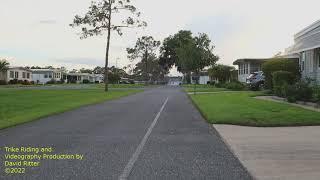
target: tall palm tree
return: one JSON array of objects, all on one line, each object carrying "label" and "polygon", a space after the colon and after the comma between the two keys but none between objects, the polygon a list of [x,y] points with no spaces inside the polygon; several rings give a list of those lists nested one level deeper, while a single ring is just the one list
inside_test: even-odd
[{"label": "tall palm tree", "polygon": [[0,59],[0,71],[1,73],[7,71],[9,67],[9,62],[8,62],[4,59]]}]

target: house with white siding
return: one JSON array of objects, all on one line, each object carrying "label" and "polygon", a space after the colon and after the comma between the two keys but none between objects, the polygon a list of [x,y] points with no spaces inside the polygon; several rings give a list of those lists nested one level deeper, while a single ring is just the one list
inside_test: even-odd
[{"label": "house with white siding", "polygon": [[2,79],[6,81],[6,82],[10,82],[11,80],[24,81],[29,81],[29,82],[33,81],[32,78],[32,71],[29,69],[22,67],[9,67],[7,71],[2,74]]},{"label": "house with white siding", "polygon": [[84,83],[86,81],[90,83],[100,83],[104,82],[104,75],[102,74],[97,74],[81,73],[67,73],[66,78],[68,83]]},{"label": "house with white siding", "polygon": [[310,78],[316,80],[319,84],[320,82],[320,20],[318,20],[318,21],[305,28],[296,34],[294,36],[294,45],[290,47],[285,50],[284,57],[292,57],[299,58],[299,62],[302,75],[303,78]]},{"label": "house with white siding", "polygon": [[32,75],[33,81],[37,84],[45,84],[49,82],[49,81],[53,81],[58,82],[62,80],[63,78],[64,80],[66,79],[65,72],[63,70],[59,69],[32,69],[33,74]]}]

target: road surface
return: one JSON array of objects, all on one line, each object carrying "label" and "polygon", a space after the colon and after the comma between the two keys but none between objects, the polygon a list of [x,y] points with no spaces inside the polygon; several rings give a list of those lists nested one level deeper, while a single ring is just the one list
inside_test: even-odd
[{"label": "road surface", "polygon": [[[0,131],[0,156],[1,166],[0,179],[26,179],[30,180],[43,179],[77,179],[135,179],[139,180],[146,179],[222,179],[231,180],[252,179],[246,170],[223,142],[215,130],[208,125],[183,91],[177,87],[162,87],[147,90],[144,92],[120,99],[99,104],[84,107],[68,112]],[[4,170],[4,146],[13,147],[53,147],[56,154],[84,154],[83,160],[41,160],[39,167],[27,168],[24,175],[5,175]]]}]

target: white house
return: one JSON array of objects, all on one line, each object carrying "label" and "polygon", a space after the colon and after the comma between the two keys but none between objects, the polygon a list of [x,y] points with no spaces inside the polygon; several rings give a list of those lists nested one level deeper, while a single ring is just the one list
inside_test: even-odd
[{"label": "white house", "polygon": [[84,83],[84,81],[88,81],[90,83],[100,83],[104,82],[104,75],[102,74],[97,74],[81,73],[67,73],[66,78],[68,83]]},{"label": "white house", "polygon": [[294,36],[294,45],[290,47],[285,50],[284,57],[290,57],[299,58],[300,69],[301,69],[303,79],[304,78],[311,78],[315,80],[320,84],[320,20],[318,20],[318,21],[305,28],[296,34]]},{"label": "white house", "polygon": [[197,79],[199,80],[199,84],[206,84],[210,83],[210,79],[209,75],[207,71],[203,71],[201,72],[200,72],[198,76],[194,76],[192,73],[191,78],[191,84],[195,84],[197,83]]},{"label": "white house", "polygon": [[63,70],[57,69],[32,69],[33,74],[32,75],[33,81],[38,84],[46,84],[48,82],[53,80],[57,82],[60,81],[62,80],[60,79],[65,79],[64,73]]},{"label": "white house", "polygon": [[261,71],[262,64],[268,60],[270,59],[238,59],[232,64],[234,65],[238,65],[238,81],[241,82],[246,82],[246,78],[252,73],[254,72]]},{"label": "white house", "polygon": [[24,81],[28,81],[31,82],[32,80],[32,71],[29,69],[22,67],[9,67],[9,68],[6,72],[2,74],[2,80],[6,80],[4,81],[8,82],[12,80]]},{"label": "white house", "polygon": [[168,81],[168,85],[173,86],[178,86],[182,84],[182,81],[183,77],[179,76],[175,76],[169,77],[170,76],[166,77],[167,81]]}]

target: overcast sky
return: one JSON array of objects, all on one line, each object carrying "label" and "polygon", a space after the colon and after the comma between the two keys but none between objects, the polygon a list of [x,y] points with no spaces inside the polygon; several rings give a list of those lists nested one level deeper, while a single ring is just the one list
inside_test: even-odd
[{"label": "overcast sky", "polygon": [[[115,65],[118,58],[118,66],[122,67],[131,62],[126,57],[126,48],[134,45],[137,38],[144,35],[151,35],[161,41],[166,37],[180,30],[190,30],[195,34],[201,32],[208,33],[215,46],[215,53],[220,56],[220,63],[231,65],[233,61],[239,58],[247,58],[252,57],[259,58],[270,57],[289,46],[293,44],[293,35],[305,27],[320,19],[320,0],[236,0],[199,0],[195,1],[183,0],[132,0],[133,4],[142,12],[142,18],[149,23],[146,29],[129,29],[121,38],[113,32],[110,66]],[[70,69],[83,67],[88,68],[104,65],[105,43],[105,37],[101,36],[84,40],[80,40],[76,30],[68,26],[76,14],[84,14],[90,4],[90,0],[0,0],[0,58],[8,58],[11,65],[20,66],[29,66],[34,65],[43,66],[52,65],[56,67],[64,66]]]}]

